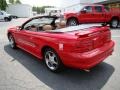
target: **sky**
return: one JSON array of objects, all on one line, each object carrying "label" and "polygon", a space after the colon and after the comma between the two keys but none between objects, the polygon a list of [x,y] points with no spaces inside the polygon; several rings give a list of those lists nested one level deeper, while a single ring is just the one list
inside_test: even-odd
[{"label": "sky", "polygon": [[89,3],[94,2],[105,1],[103,0],[19,0],[24,4],[28,4],[32,6],[45,6],[46,5],[60,7],[66,7],[70,5],[76,4],[77,3],[81,3],[79,2],[84,3]]},{"label": "sky", "polygon": [[61,6],[68,6],[79,3],[92,3],[104,1],[106,0],[62,0],[62,2]]},{"label": "sky", "polygon": [[47,5],[60,7],[61,5],[61,1],[63,0],[20,0],[21,2],[25,4],[29,4],[33,6],[43,6]]}]

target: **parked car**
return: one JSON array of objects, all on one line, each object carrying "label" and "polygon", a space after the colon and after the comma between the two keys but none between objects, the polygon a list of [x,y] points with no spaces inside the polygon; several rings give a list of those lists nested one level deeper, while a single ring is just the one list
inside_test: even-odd
[{"label": "parked car", "polygon": [[0,20],[9,21],[13,20],[12,19],[10,14],[8,14],[4,11],[0,11]]},{"label": "parked car", "polygon": [[[38,16],[40,17],[35,17],[30,19],[24,23],[20,26],[13,27],[9,29],[7,34],[10,44],[13,49],[17,47],[18,47],[28,52],[37,57],[41,60],[44,60],[46,65],[48,69],[54,72],[57,72],[63,69],[64,65],[65,66],[86,70],[87,70],[95,66],[101,62],[105,59],[110,55],[111,55],[114,49],[114,43],[111,39],[111,33],[108,26],[85,26],[81,25],[77,26],[73,26],[60,29],[56,29],[55,22],[58,18],[59,17],[49,16]],[[55,28],[52,31],[53,27],[51,30],[43,30],[43,27],[46,25],[50,25]],[[37,29],[37,31],[34,31],[30,29],[33,28],[35,29],[33,30]]]},{"label": "parked car", "polygon": [[94,4],[86,4],[88,5],[84,4],[80,4],[75,7],[77,7],[76,10],[70,12],[70,11],[65,13],[64,16],[67,21],[67,24],[71,26],[72,24],[72,26],[77,25],[83,23],[101,23],[105,22],[109,24],[111,26],[109,27],[116,28],[117,28],[119,24],[120,20],[120,10],[118,7],[116,11],[116,8],[115,8],[108,10],[102,5]]}]

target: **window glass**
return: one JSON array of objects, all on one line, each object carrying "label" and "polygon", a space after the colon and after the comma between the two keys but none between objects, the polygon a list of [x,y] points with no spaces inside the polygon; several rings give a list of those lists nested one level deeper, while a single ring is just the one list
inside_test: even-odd
[{"label": "window glass", "polygon": [[95,6],[95,11],[98,12],[102,12],[102,7],[100,6]]},{"label": "window glass", "polygon": [[46,24],[51,24],[53,20],[53,18],[41,17],[43,18],[40,18],[34,19],[30,21],[26,24],[25,23],[24,28],[25,30],[28,26],[29,27],[33,25],[37,27],[41,27]]},{"label": "window glass", "polygon": [[91,6],[87,6],[82,10],[85,10],[87,12],[92,12],[92,7]]}]

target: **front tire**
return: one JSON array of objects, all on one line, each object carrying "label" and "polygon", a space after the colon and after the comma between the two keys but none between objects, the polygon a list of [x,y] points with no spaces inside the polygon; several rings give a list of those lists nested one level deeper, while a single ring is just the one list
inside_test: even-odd
[{"label": "front tire", "polygon": [[113,28],[117,28],[119,24],[119,20],[117,19],[112,19],[110,23],[110,27]]},{"label": "front tire", "polygon": [[8,36],[10,46],[12,47],[10,48],[16,49],[16,44],[13,36],[11,34]]},{"label": "front tire", "polygon": [[72,18],[70,19],[68,19],[67,24],[69,26],[75,26],[79,24],[77,20],[78,19]]},{"label": "front tire", "polygon": [[58,55],[53,49],[49,48],[48,48],[44,50],[44,57],[45,63],[48,69],[53,72],[59,72],[63,69],[63,65],[61,61],[59,56]]}]

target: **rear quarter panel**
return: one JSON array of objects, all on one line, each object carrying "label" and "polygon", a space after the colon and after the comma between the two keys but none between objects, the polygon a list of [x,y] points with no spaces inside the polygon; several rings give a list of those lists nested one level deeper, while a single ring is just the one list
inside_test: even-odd
[{"label": "rear quarter panel", "polygon": [[75,19],[79,20],[79,18],[78,14],[80,13],[66,13],[65,15],[64,13],[64,18],[67,20],[71,18],[77,18]]},{"label": "rear quarter panel", "polygon": [[[71,35],[63,34],[48,33],[40,33],[39,31],[39,33],[35,35],[35,37],[34,41],[37,45],[40,51],[40,57],[43,58],[42,53],[43,53],[42,50],[44,47],[49,47],[53,49],[59,54],[61,52],[67,52],[73,49],[74,48],[75,48],[76,37]],[[61,46],[62,45],[64,46]]]},{"label": "rear quarter panel", "polygon": [[114,16],[118,16],[120,21],[120,8],[111,8],[110,11],[111,15]]}]

